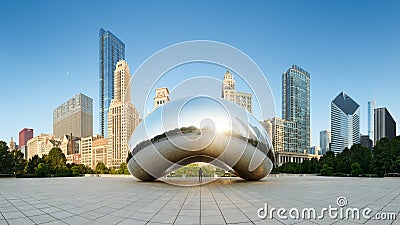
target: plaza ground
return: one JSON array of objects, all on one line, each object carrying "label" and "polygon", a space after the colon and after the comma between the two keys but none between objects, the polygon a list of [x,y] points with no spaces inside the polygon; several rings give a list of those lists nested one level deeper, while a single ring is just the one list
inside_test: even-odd
[{"label": "plaza ground", "polygon": [[[282,176],[280,177],[268,177],[258,182],[249,182],[236,178],[224,178],[199,186],[178,186],[159,181],[155,182],[142,182],[133,178],[109,177],[42,178],[23,179],[9,178],[0,179],[0,225],[5,224],[110,224],[394,224],[400,224],[400,178],[347,178],[308,176]],[[323,219],[314,219],[310,220],[294,219],[269,218],[262,220],[257,216],[257,210],[267,203],[269,208],[300,209],[314,207],[317,211],[330,205],[338,207],[336,200],[340,195],[347,199],[347,207],[372,208],[372,217],[378,213],[396,213],[397,220],[351,219],[332,219],[327,216]],[[181,185],[196,184],[197,179],[164,178],[170,182],[177,183]]]}]

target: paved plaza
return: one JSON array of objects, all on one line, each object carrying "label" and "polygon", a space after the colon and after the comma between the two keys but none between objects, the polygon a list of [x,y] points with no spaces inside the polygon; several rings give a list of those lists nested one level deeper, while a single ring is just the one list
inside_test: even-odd
[{"label": "paved plaza", "polygon": [[[400,178],[344,178],[309,176],[282,176],[280,177],[268,177],[258,182],[250,182],[235,178],[225,178],[199,186],[177,186],[158,181],[154,182],[142,182],[133,178],[107,177],[47,178],[18,179],[12,178],[0,178],[0,224],[97,224],[250,224],[400,224]],[[264,207],[266,202],[269,208],[301,209],[313,207],[318,211],[327,206],[338,207],[337,199],[340,195],[347,199],[347,207],[370,208],[372,211],[370,220],[366,218],[354,219],[334,219],[327,216],[322,219],[283,219],[276,216],[262,220],[257,215],[258,209]],[[398,216],[396,220],[373,220],[375,214],[394,213]],[[175,178],[179,182],[184,184],[189,182]]]}]

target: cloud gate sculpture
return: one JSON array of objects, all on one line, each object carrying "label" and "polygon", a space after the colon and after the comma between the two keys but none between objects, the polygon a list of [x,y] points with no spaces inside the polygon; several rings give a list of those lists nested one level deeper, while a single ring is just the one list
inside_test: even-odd
[{"label": "cloud gate sculpture", "polygon": [[128,163],[128,168],[132,175],[141,180],[148,181],[157,179],[181,167],[194,162],[205,162],[233,172],[245,180],[258,180],[268,175],[274,166],[274,153],[270,138],[260,123],[249,113],[238,105],[223,99],[217,99],[206,96],[195,96],[182,98],[168,103],[160,107],[143,119],[136,129],[129,142],[129,148],[133,156]]}]

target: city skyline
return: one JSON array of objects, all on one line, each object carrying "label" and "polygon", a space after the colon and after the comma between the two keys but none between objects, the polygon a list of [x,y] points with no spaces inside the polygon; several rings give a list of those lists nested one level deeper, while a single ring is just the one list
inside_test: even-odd
[{"label": "city skyline", "polygon": [[[2,112],[0,123],[0,139],[7,141],[12,137],[17,141],[18,133],[24,127],[34,128],[36,134],[52,132],[52,110],[71,96],[81,92],[93,97],[98,96],[98,29],[102,27],[109,30],[126,43],[127,60],[134,71],[140,63],[156,51],[171,44],[182,41],[196,39],[208,39],[222,41],[237,47],[253,58],[265,74],[271,86],[275,98],[276,116],[281,117],[280,106],[281,75],[290,65],[295,64],[304,68],[313,75],[311,82],[311,121],[313,145],[319,143],[319,132],[330,128],[329,120],[330,101],[339,92],[344,91],[356,99],[360,105],[361,134],[367,134],[367,103],[375,94],[378,107],[387,107],[396,121],[400,116],[400,107],[393,99],[392,91],[396,89],[396,70],[400,49],[400,33],[396,27],[400,20],[400,16],[396,12],[400,7],[400,3],[388,1],[383,4],[366,0],[361,6],[355,2],[339,4],[311,1],[306,4],[299,2],[285,2],[278,4],[271,2],[257,2],[253,4],[220,2],[216,3],[209,9],[208,4],[194,3],[181,4],[160,2],[160,9],[153,9],[150,4],[128,3],[122,10],[126,12],[133,9],[136,13],[122,13],[114,18],[102,18],[99,12],[103,4],[84,3],[80,5],[69,2],[54,3],[45,1],[32,3],[28,2],[21,6],[13,2],[1,2],[3,27],[14,35],[1,36],[0,41],[3,50],[0,54],[0,64],[4,70],[0,80],[6,84],[1,93],[2,101],[10,110]],[[193,15],[192,23],[182,22],[186,10],[191,8],[209,12],[210,18]],[[137,20],[144,14],[138,8],[151,8],[158,17],[147,21]],[[227,10],[237,14],[242,23],[225,20],[224,14]],[[63,10],[48,14],[44,13],[45,5],[59,5]],[[161,22],[158,18],[168,14],[172,9],[180,13]],[[291,15],[298,10],[304,10],[311,15],[301,18]],[[94,132],[99,126],[98,112],[94,112]],[[289,28],[298,35],[283,35]],[[157,38],[152,35],[155,30],[164,34]],[[75,20],[67,20],[69,14],[77,15]],[[95,98],[93,103],[95,107],[99,105],[99,99]],[[169,86],[173,87],[177,80],[171,80]],[[201,74],[208,74],[211,70],[204,69]],[[20,7],[30,9],[17,11]],[[289,54],[285,54],[289,49],[294,50]],[[212,76],[220,77],[219,72]],[[21,11],[28,11],[24,16]],[[375,79],[382,76],[386,79]]]}]

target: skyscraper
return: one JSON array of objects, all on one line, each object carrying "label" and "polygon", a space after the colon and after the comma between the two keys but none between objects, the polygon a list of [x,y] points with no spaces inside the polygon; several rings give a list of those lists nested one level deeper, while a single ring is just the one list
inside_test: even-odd
[{"label": "skyscraper", "polygon": [[129,82],[130,80],[130,73],[128,63],[124,60],[120,60],[117,65],[114,75],[114,98],[111,102],[108,117],[108,153],[107,166],[113,168],[118,168],[122,162],[125,162],[128,154],[128,142],[134,130],[140,121],[139,114],[131,102],[131,94]]},{"label": "skyscraper", "polygon": [[373,141],[373,146],[374,144],[374,112],[376,105],[376,104],[375,100],[368,102],[368,134],[369,138]]},{"label": "skyscraper", "polygon": [[24,155],[24,158],[27,159],[28,159],[28,149],[27,144],[28,140],[32,139],[33,137],[33,129],[25,128],[19,132],[19,146],[21,151]]},{"label": "skyscraper", "polygon": [[27,141],[31,139],[32,137],[33,139],[33,129],[27,128],[23,128],[19,133],[19,146],[21,147],[26,145]]},{"label": "skyscraper", "polygon": [[371,151],[373,148],[373,143],[369,136],[370,135],[361,135],[360,140],[360,144],[364,147],[369,148]]},{"label": "skyscraper", "polygon": [[116,63],[120,60],[125,60],[125,44],[119,39],[109,31],[105,31],[102,27],[99,31],[99,132],[102,136],[107,137],[108,116],[108,112],[111,102],[114,97],[114,72],[116,68]]},{"label": "skyscraper", "polygon": [[222,88],[222,98],[235,103],[245,109],[249,112],[251,113],[252,111],[252,95],[248,93],[238,92],[236,91],[235,86],[235,81],[232,74],[231,74],[229,70],[228,69],[224,75],[224,78]]},{"label": "skyscraper", "polygon": [[331,103],[331,149],[335,154],[343,151],[345,147],[350,148],[354,144],[360,144],[360,112],[359,105],[345,93],[341,92]]},{"label": "skyscraper", "polygon": [[383,108],[378,108],[374,110],[374,137],[375,143],[381,139],[381,138],[386,137],[390,140],[394,138],[396,135],[396,123],[386,107],[381,107]]},{"label": "skyscraper", "polygon": [[321,154],[323,155],[327,154],[325,153],[330,150],[329,147],[330,142],[331,144],[331,132],[328,130],[322,130],[324,131],[320,131],[320,140]]},{"label": "skyscraper", "polygon": [[80,93],[75,96],[64,103],[58,107],[53,111],[53,133],[57,138],[61,138],[65,135],[69,135],[71,134],[76,137],[88,137],[93,135],[93,99],[81,93]]},{"label": "skyscraper", "polygon": [[273,143],[274,151],[277,152],[292,152],[296,153],[298,152],[297,145],[297,135],[296,131],[297,131],[296,123],[292,121],[285,120],[280,118],[274,117],[272,120],[272,136],[271,138]]},{"label": "skyscraper", "polygon": [[290,121],[296,122],[296,128],[297,142],[295,147],[297,152],[303,153],[304,151],[308,152],[310,145],[310,73],[309,73],[298,66],[294,65],[286,71],[282,76],[282,107],[283,119]]}]

